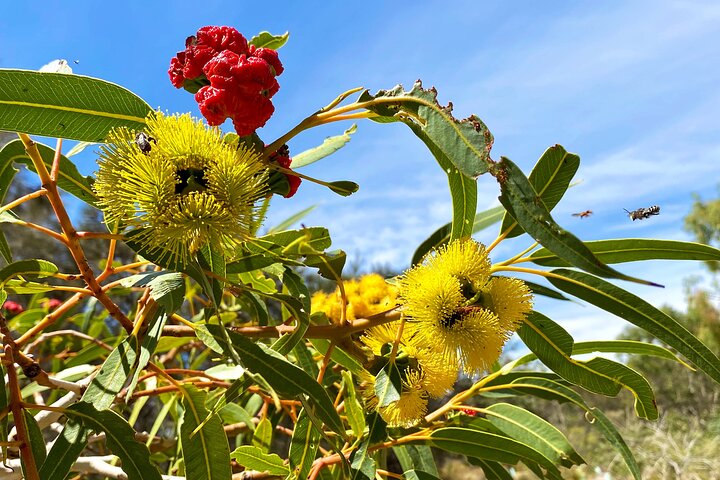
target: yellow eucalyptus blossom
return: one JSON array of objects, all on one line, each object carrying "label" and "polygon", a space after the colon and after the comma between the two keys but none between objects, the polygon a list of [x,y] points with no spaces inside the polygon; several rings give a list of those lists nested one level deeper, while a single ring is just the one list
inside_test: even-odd
[{"label": "yellow eucalyptus blossom", "polygon": [[504,344],[532,308],[532,298],[526,285],[521,280],[506,278],[490,278],[491,265],[484,246],[472,240],[457,240],[427,255],[421,264],[409,269],[401,278],[399,284],[399,300],[403,313],[415,328],[415,336],[422,345],[432,349],[448,362],[457,362],[466,373],[473,373],[487,369],[499,356]]},{"label": "yellow eucalyptus blossom", "polygon": [[[427,402],[429,398],[437,398],[445,394],[452,387],[457,377],[458,371],[456,362],[447,362],[431,349],[420,345],[413,327],[405,324],[398,346],[394,361],[402,380],[400,398],[386,406],[378,408],[378,400],[375,393],[375,377],[369,374],[364,390],[364,397],[369,408],[376,409],[390,426],[410,427],[420,421],[427,411]],[[389,358],[398,333],[398,323],[390,323],[374,327],[367,331],[361,340],[375,355],[378,370],[385,365]]]},{"label": "yellow eucalyptus blossom", "polygon": [[212,245],[230,256],[239,243],[251,235],[253,225],[257,222],[256,201],[266,193],[267,168],[262,161],[259,153],[224,142],[219,129],[211,129],[189,115],[167,115],[157,112],[148,117],[144,132],[135,132],[125,128],[113,130],[101,150],[97,175],[94,187],[107,220],[118,222],[127,229],[129,236],[152,253],[167,261],[184,261],[205,245]]},{"label": "yellow eucalyptus blossom", "polygon": [[[366,318],[372,315],[394,308],[397,302],[397,288],[389,284],[379,274],[369,274],[356,279],[343,282],[347,300],[346,319],[353,320],[360,318]],[[317,292],[312,295],[312,312],[324,312],[331,320],[340,321],[342,305],[339,287],[332,293]]]}]

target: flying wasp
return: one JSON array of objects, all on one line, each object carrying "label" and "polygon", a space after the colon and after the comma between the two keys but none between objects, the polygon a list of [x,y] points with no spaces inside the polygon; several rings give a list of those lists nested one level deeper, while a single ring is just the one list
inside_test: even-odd
[{"label": "flying wasp", "polygon": [[150,136],[144,132],[138,132],[135,136],[135,142],[138,146],[142,153],[147,154],[151,151],[152,147],[150,142],[157,144],[156,139]]},{"label": "flying wasp", "polygon": [[585,218],[590,216],[594,213],[593,212],[592,210],[587,210],[582,212],[577,213],[573,213],[572,216],[576,216],[582,218],[580,219]]},{"label": "flying wasp", "polygon": [[636,210],[630,211],[624,209],[628,214],[628,215],[633,221],[645,219],[651,216],[655,215],[659,215],[660,211],[660,207],[658,205],[654,205],[647,208],[640,208]]}]

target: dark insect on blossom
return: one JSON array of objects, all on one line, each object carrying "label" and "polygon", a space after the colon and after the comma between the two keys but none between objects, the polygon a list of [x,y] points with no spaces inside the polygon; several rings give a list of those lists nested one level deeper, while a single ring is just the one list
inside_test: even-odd
[{"label": "dark insect on blossom", "polygon": [[594,213],[593,212],[592,210],[588,210],[581,212],[577,213],[573,213],[572,216],[576,216],[581,218],[585,218],[590,216]]},{"label": "dark insect on blossom", "polygon": [[660,211],[660,207],[658,205],[654,205],[647,208],[640,208],[636,210],[630,211],[624,209],[627,213],[630,218],[634,221],[636,220],[640,220],[648,218],[654,215],[659,215]]},{"label": "dark insect on blossom", "polygon": [[150,136],[144,132],[138,132],[135,136],[135,142],[138,146],[142,153],[147,154],[151,151],[152,147],[151,146],[151,142],[157,144],[156,139]]}]

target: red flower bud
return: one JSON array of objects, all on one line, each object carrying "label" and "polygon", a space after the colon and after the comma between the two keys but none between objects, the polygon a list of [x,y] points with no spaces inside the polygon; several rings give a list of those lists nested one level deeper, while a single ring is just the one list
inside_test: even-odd
[{"label": "red flower bud", "polygon": [[4,302],[2,308],[6,310],[6,312],[10,314],[15,315],[22,313],[24,311],[24,307],[18,303],[13,301],[8,300]]},{"label": "red flower bud", "polygon": [[[290,168],[292,160],[289,154],[289,149],[285,144],[268,158],[272,162],[277,162],[277,164],[284,168]],[[301,178],[295,175],[288,174],[284,174],[289,184],[289,191],[283,195],[286,199],[292,197],[297,191],[302,180]]]},{"label": "red flower bud", "polygon": [[48,310],[52,311],[58,307],[63,303],[62,300],[55,298],[50,298],[47,302],[46,307],[47,305]]}]

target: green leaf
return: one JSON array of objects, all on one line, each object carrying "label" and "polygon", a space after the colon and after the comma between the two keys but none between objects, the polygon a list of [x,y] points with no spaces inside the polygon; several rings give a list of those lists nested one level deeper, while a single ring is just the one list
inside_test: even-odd
[{"label": "green leaf", "polygon": [[125,419],[111,410],[97,410],[91,403],[79,402],[64,410],[67,416],[80,421],[87,429],[105,433],[106,442],[111,452],[120,458],[123,470],[129,480],[160,480],[161,476],[157,469],[150,461],[150,453],[147,447],[135,439],[135,432]]},{"label": "green leaf", "polygon": [[473,179],[486,172],[491,161],[489,153],[494,139],[483,122],[474,115],[459,121],[452,116],[451,106],[445,107],[440,106],[437,101],[437,92],[433,89],[427,90],[422,88],[422,84],[418,81],[408,93],[399,85],[389,91],[381,90],[374,97],[366,91],[359,98],[360,102],[375,101],[368,109],[384,117],[386,121],[401,121],[410,127],[417,136],[448,160],[464,175]]},{"label": "green leaf", "polygon": [[366,437],[352,453],[350,457],[351,464],[352,480],[374,480],[376,476],[376,462],[369,454],[368,450],[369,444],[369,439]]},{"label": "green leaf", "polygon": [[[357,375],[359,375],[364,369],[360,363],[352,356],[344,351],[344,350],[336,344],[330,356],[331,360],[344,367],[349,371]],[[315,339],[309,339],[314,348],[324,356],[327,352],[330,346],[330,341],[326,339],[321,339],[317,338]]]},{"label": "green leaf", "polygon": [[39,259],[30,259],[13,262],[0,270],[0,287],[4,286],[12,277],[21,275],[30,278],[41,278],[51,276],[58,272],[58,267],[54,264],[48,261]]},{"label": "green leaf", "polygon": [[563,291],[599,307],[645,330],[675,349],[717,382],[720,383],[720,359],[705,345],[674,319],[642,299],[606,281],[585,273],[563,269],[556,269],[551,272],[554,276],[547,279],[554,285]]},{"label": "green leaf", "polygon": [[671,351],[663,346],[644,342],[627,340],[611,340],[609,341],[591,341],[575,343],[572,350],[572,355],[577,355],[598,352],[621,353],[652,356],[675,361],[682,364],[687,367],[693,369]]},{"label": "green leaf", "polygon": [[[657,259],[679,260],[720,261],[720,250],[710,246],[698,243],[668,240],[646,239],[611,239],[585,242],[585,244],[601,262],[608,264]],[[571,265],[545,248],[542,248],[530,255],[530,259],[538,265],[563,267]]]},{"label": "green leaf", "polygon": [[[30,447],[36,468],[40,468],[45,460],[47,454],[45,444],[45,440],[37,422],[31,413],[27,409],[22,409],[23,418],[28,436]],[[23,463],[23,471],[24,469],[24,461]]]},{"label": "green leaf", "polygon": [[324,278],[334,281],[339,281],[342,277],[342,271],[347,260],[347,256],[345,252],[341,250],[332,251],[310,256],[304,261],[304,264],[309,267],[318,269],[318,273]]},{"label": "green leaf", "polygon": [[[444,245],[450,241],[450,236],[452,227],[452,223],[448,223],[437,230],[421,243],[414,253],[411,262],[412,265],[418,264],[427,253]],[[476,233],[498,222],[503,216],[505,210],[502,206],[498,206],[476,214],[473,225],[472,233]]]},{"label": "green leaf", "polygon": [[365,420],[363,407],[357,397],[351,373],[349,371],[343,370],[341,373],[343,381],[342,385],[345,393],[344,398],[345,412],[347,416],[348,422],[356,438],[361,438],[365,428]]},{"label": "green leaf", "polygon": [[289,37],[289,31],[281,35],[273,35],[266,31],[262,31],[257,35],[251,38],[248,42],[249,45],[252,45],[258,48],[265,48],[277,50],[283,46],[287,41]]},{"label": "green leaf", "polygon": [[621,387],[627,388],[634,396],[636,412],[638,416],[652,420],[657,419],[658,413],[652,389],[646,380],[638,373],[622,364],[603,358],[594,358],[587,361],[572,359],[573,343],[572,337],[556,323],[537,312],[531,312],[526,318],[525,323],[517,330],[520,337],[539,359],[555,372],[566,380],[593,392],[609,396],[616,396]]},{"label": "green leaf", "polygon": [[[8,401],[7,386],[4,380],[2,387],[0,385],[0,411],[4,411],[9,405]],[[5,415],[0,418],[0,438],[7,439],[8,437],[8,432],[9,420],[8,415]],[[1,459],[7,458],[7,446],[0,446]],[[0,362],[0,377],[5,379],[5,371],[4,367]],[[5,296],[2,299],[3,304],[7,296],[0,290],[0,297]]]},{"label": "green leaf", "polygon": [[[80,174],[75,164],[65,156],[61,154],[58,175],[58,187],[74,196],[87,204],[97,208],[98,206],[96,197],[92,188],[94,181],[92,177]],[[26,151],[23,143],[19,139],[8,143],[0,152],[0,171],[14,170],[11,163],[25,164],[30,171],[36,172],[35,166]],[[43,144],[35,143],[46,167],[50,170],[52,166],[55,154],[55,150]]]},{"label": "green leaf", "polygon": [[[566,191],[579,166],[580,160],[579,155],[568,153],[561,145],[556,145],[546,150],[535,165],[528,178],[531,185],[544,204],[549,212],[555,207]],[[512,238],[524,233],[522,229],[511,215],[505,214],[500,231],[504,232],[512,227],[505,238]]]},{"label": "green leaf", "polygon": [[400,399],[402,388],[402,380],[400,372],[397,366],[394,362],[388,362],[376,375],[374,391],[378,401],[378,407],[385,407]]},{"label": "green leaf", "polygon": [[104,410],[109,408],[133,371],[136,364],[138,348],[138,339],[134,336],[129,336],[124,339],[110,354],[103,364],[100,370],[93,379],[80,400],[90,403],[98,410]]},{"label": "green leaf", "polygon": [[543,419],[523,408],[505,403],[496,403],[487,408],[487,417],[492,424],[513,438],[535,449],[555,464],[561,463],[569,469],[572,465],[578,465],[585,463],[583,459],[575,450],[564,435],[554,426]]},{"label": "green leaf", "polygon": [[563,258],[574,266],[596,275],[620,279],[645,284],[659,286],[651,282],[638,279],[625,275],[609,267],[596,258],[583,242],[569,232],[563,229],[552,219],[541,198],[537,195],[529,181],[518,167],[508,159],[503,157],[493,173],[501,184],[501,192],[500,201],[523,229],[535,239],[549,250]]},{"label": "green leaf", "polygon": [[15,294],[28,294],[43,293],[53,291],[56,289],[54,286],[33,282],[22,281],[13,279],[8,281],[2,288],[8,293]]},{"label": "green leaf", "polygon": [[326,185],[330,190],[339,195],[345,197],[349,196],[358,191],[359,187],[357,183],[350,181],[343,180],[339,181],[328,182]]},{"label": "green leaf", "polygon": [[592,425],[596,426],[609,443],[620,453],[633,476],[637,480],[641,479],[639,467],[632,453],[618,431],[601,410],[589,407],[580,395],[570,388],[558,382],[549,379],[521,377],[513,380],[511,384],[515,391],[532,394],[541,398],[547,398],[556,400],[562,403],[567,402],[574,404],[595,418],[597,422],[591,422]]},{"label": "green leaf", "polygon": [[[229,330],[228,334],[234,347],[238,350],[244,367],[263,376],[278,393],[286,397],[297,397],[301,395],[308,395],[309,401],[315,406],[317,415],[334,431],[343,437],[345,436],[345,431],[341,420],[330,398],[324,388],[305,372],[262,344],[257,344],[245,337]],[[207,325],[208,330],[220,344],[224,343],[219,326],[213,325]]]},{"label": "green leaf", "polygon": [[356,132],[357,127],[354,123],[351,127],[345,130],[343,134],[326,138],[321,145],[304,151],[298,154],[293,156],[290,166],[291,169],[296,169],[313,163],[334,153],[347,144],[351,139],[351,135]]},{"label": "green leaf", "polygon": [[302,340],[307,329],[310,323],[309,313],[311,309],[310,300],[310,293],[302,278],[289,267],[285,267],[282,277],[283,284],[292,300],[288,299],[283,303],[288,309],[291,315],[295,320],[295,329],[291,334],[284,335],[272,344],[272,349],[282,354],[287,354]]},{"label": "green leaf", "polygon": [[149,325],[143,336],[140,346],[136,364],[134,366],[134,372],[126,393],[125,401],[128,402],[136,386],[142,371],[146,366],[154,353],[162,333],[163,328],[172,312],[168,313],[162,306],[153,312],[151,316],[148,317],[147,321]]},{"label": "green leaf", "polygon": [[481,467],[484,473],[486,478],[497,480],[512,480],[512,476],[510,474],[502,465],[497,462],[475,458],[469,458],[468,460],[470,464],[476,465]]},{"label": "green leaf", "polygon": [[[417,470],[411,469],[413,470],[408,470],[404,471],[403,476],[405,480],[441,480],[438,476],[431,474],[421,470]],[[492,476],[487,478],[493,478]]]},{"label": "green leaf", "polygon": [[278,232],[283,231],[289,228],[298,222],[305,217],[315,209],[318,205],[312,205],[292,215],[278,224],[268,229],[268,234],[272,234]]},{"label": "green leaf", "polygon": [[313,425],[305,409],[302,409],[298,417],[292,437],[289,452],[289,458],[290,466],[294,474],[295,478],[302,479],[307,478],[313,463],[315,459],[320,442],[320,433]]},{"label": "green leaf", "polygon": [[247,470],[253,470],[259,472],[264,472],[270,475],[285,475],[289,474],[289,468],[283,464],[283,459],[276,454],[269,454],[262,451],[257,447],[246,445],[238,447],[229,455]]},{"label": "green leaf", "polygon": [[[211,479],[216,480],[230,480],[232,475],[230,464],[230,454],[228,442],[219,416],[214,414],[205,422],[208,412],[205,405],[206,393],[197,389],[194,385],[185,384],[184,389],[183,405],[184,409],[183,420],[181,426],[181,436],[182,453],[185,465],[186,479],[191,480]],[[202,427],[193,436],[192,433],[203,423]]]},{"label": "green leaf", "polygon": [[545,286],[523,279],[523,283],[529,288],[534,295],[541,295],[556,299],[566,301],[570,301],[567,297],[556,291]]},{"label": "green leaf", "polygon": [[49,452],[45,461],[39,469],[39,475],[42,480],[64,480],[70,471],[75,462],[86,447],[89,430],[85,428],[79,419],[74,417],[69,417],[62,431],[55,441]]},{"label": "green leaf", "polygon": [[545,467],[550,478],[562,480],[562,476],[556,466],[536,450],[516,440],[504,436],[472,429],[456,427],[444,427],[431,432],[431,445],[444,450],[465,455],[470,457],[474,457],[511,464],[516,464],[518,460],[534,462]]},{"label": "green leaf", "polygon": [[32,71],[0,69],[0,105],[4,112],[0,119],[0,129],[52,137],[94,142],[102,142],[111,129],[122,127],[139,130],[145,126],[145,117],[153,110],[146,102],[125,88],[99,79],[69,74],[43,73]]},{"label": "green leaf", "polygon": [[171,314],[178,310],[184,301],[185,291],[185,282],[182,274],[174,272],[165,271],[151,272],[134,275],[124,278],[119,283],[125,287],[150,287],[150,296],[169,313]]},{"label": "green leaf", "polygon": [[428,445],[411,445],[392,446],[393,450],[402,468],[406,472],[410,470],[426,472],[432,476],[439,477],[439,475],[431,449]]},{"label": "green leaf", "polygon": [[274,428],[269,419],[266,417],[259,422],[254,431],[252,439],[252,445],[266,453],[270,452]]}]

